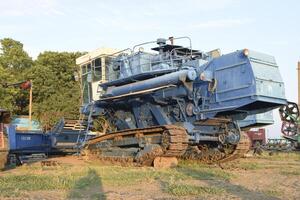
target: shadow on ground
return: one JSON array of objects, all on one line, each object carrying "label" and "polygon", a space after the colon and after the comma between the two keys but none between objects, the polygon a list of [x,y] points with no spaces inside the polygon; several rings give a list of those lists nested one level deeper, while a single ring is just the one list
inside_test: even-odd
[{"label": "shadow on ground", "polygon": [[240,185],[236,185],[229,182],[230,181],[223,178],[222,175],[215,174],[211,172],[207,172],[200,169],[200,170],[193,169],[189,168],[179,167],[177,171],[188,176],[192,177],[193,179],[200,180],[208,184],[209,186],[224,189],[227,193],[235,196],[238,197],[243,200],[272,200],[281,199],[276,197],[268,195],[262,192],[253,190],[250,190]]},{"label": "shadow on ground", "polygon": [[102,200],[106,200],[106,196],[103,190],[103,186],[100,178],[94,169],[89,169],[87,175],[77,180],[74,186],[69,192],[67,196],[67,199],[85,199]]}]

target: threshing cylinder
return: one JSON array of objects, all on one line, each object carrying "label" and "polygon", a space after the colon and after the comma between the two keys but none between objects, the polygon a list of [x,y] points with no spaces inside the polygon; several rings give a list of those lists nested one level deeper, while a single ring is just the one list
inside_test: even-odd
[{"label": "threshing cylinder", "polygon": [[184,81],[193,81],[197,78],[197,74],[195,70],[193,69],[185,69],[183,70],[182,70],[167,74],[157,77],[133,83],[128,84],[121,86],[108,88],[106,94],[102,96],[105,97],[113,97],[127,94],[137,92],[144,91],[155,88],[171,85],[177,85]]}]

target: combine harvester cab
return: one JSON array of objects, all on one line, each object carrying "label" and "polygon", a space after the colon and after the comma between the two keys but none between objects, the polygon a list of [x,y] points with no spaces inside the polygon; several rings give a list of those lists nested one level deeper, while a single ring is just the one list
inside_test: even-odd
[{"label": "combine harvester cab", "polygon": [[[244,119],[248,116],[268,112],[286,103],[284,92],[284,86],[274,57],[246,49],[223,55],[220,55],[219,51],[203,52],[191,48],[191,40],[187,37],[167,39],[162,39],[137,45],[132,48],[110,54],[106,54],[101,51],[90,53],[76,60],[81,69],[81,77],[83,100],[82,114],[86,116],[88,130],[94,129],[94,123],[102,120],[101,135],[90,139],[87,143],[87,148],[102,158],[117,159],[125,157],[137,162],[149,162],[158,156],[165,157],[171,156],[198,159],[210,162],[220,161],[227,161],[239,157],[249,149],[249,141],[241,132],[236,121]],[[174,40],[187,39],[190,45],[186,47],[173,44]],[[151,48],[152,52],[145,52],[141,46],[157,42],[158,47]]]}]

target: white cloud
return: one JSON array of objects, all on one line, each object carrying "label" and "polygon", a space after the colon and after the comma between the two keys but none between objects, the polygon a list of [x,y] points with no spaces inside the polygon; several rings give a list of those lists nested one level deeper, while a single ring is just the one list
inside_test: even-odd
[{"label": "white cloud", "polygon": [[247,24],[251,23],[255,20],[251,19],[222,19],[218,20],[214,20],[203,22],[191,24],[190,25],[189,27],[193,29],[199,29],[216,28],[230,28]]},{"label": "white cloud", "polygon": [[58,8],[58,4],[57,1],[53,0],[11,0],[9,1],[1,1],[0,4],[0,16],[14,17],[29,16],[52,15],[64,15],[64,12]]}]

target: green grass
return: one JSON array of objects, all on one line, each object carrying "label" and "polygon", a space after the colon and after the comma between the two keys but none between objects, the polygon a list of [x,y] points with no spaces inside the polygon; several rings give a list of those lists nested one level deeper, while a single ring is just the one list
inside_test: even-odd
[{"label": "green grass", "polygon": [[76,182],[79,177],[79,174],[69,175],[59,175],[55,176],[51,175],[42,175],[28,174],[25,174],[21,175],[13,175],[1,176],[0,179],[0,196],[8,197],[13,196],[19,196],[22,192],[23,191],[30,191],[51,190],[66,190],[70,189],[75,186]]},{"label": "green grass", "polygon": [[273,189],[269,189],[271,190],[263,190],[262,192],[267,195],[275,197],[278,197],[282,195],[282,191]]},{"label": "green grass", "polygon": [[289,170],[285,171],[287,170],[283,171],[280,171],[281,176],[282,175],[289,176],[300,176],[300,169],[296,169],[298,170]]},{"label": "green grass", "polygon": [[[97,188],[102,188],[102,184],[109,187],[124,187],[147,183],[148,184],[157,183],[161,185],[162,190],[172,195],[178,196],[199,195],[218,194],[224,192],[224,190],[216,187],[211,187],[192,185],[197,181],[229,181],[236,177],[235,173],[228,170],[222,170],[219,166],[211,165],[205,165],[192,161],[180,161],[178,167],[174,168],[157,170],[153,168],[145,167],[128,167],[100,165],[93,164],[80,166],[63,165],[51,167],[42,167],[39,165],[30,165],[20,167],[11,173],[7,173],[0,176],[0,197],[22,197],[32,191],[60,191],[67,195],[67,197],[74,198],[82,198],[88,196],[92,199],[96,199],[105,196],[105,192],[97,190]],[[281,163],[265,160],[267,161],[254,162],[250,159],[234,164],[234,168],[250,170],[257,170],[272,167],[281,167]],[[288,176],[296,176],[300,175],[300,167],[298,171],[297,162],[291,161],[294,167],[288,171],[278,170],[278,173]],[[263,191],[265,193],[274,193],[273,197],[277,190]],[[298,154],[291,154],[292,160],[297,158]],[[286,163],[291,162],[288,159]],[[88,191],[94,191],[89,194]]]},{"label": "green grass", "polygon": [[10,176],[0,177],[0,186],[1,184],[0,190],[8,189],[17,188],[20,190],[27,190],[32,191],[43,190],[64,189],[70,189],[74,184],[77,178],[73,177],[61,176],[38,175],[8,175]]},{"label": "green grass", "polygon": [[200,186],[191,185],[185,184],[169,184],[165,189],[166,192],[173,195],[178,196],[182,196],[197,195],[201,196],[206,195],[215,195],[220,194],[225,192],[225,190],[221,188],[212,187]]},{"label": "green grass", "polygon": [[112,186],[125,186],[129,184],[135,184],[142,181],[147,180],[152,177],[153,177],[153,172],[152,172],[148,170],[133,168],[115,167],[109,166],[111,167],[98,167],[94,168],[97,172],[101,179],[104,184]]},{"label": "green grass", "polygon": [[[181,163],[179,167],[175,168],[158,170],[151,168],[132,167],[110,166],[89,165],[89,167],[66,166],[52,167],[43,167],[36,165],[23,166],[19,168],[13,173],[0,176],[0,197],[11,197],[23,195],[27,191],[51,191],[62,190],[70,193],[71,197],[78,198],[82,195],[82,191],[97,186],[102,186],[102,185],[119,187],[138,184],[155,182],[164,182],[168,184],[168,190],[172,191],[176,193],[176,190],[184,189],[185,186],[170,184],[178,181],[199,180],[215,180],[219,179],[224,180],[229,180],[232,176],[231,174],[217,167],[209,166],[204,166],[185,163]],[[190,187],[198,193],[202,192],[214,192],[205,188],[198,188]],[[190,189],[185,189],[190,193]]]},{"label": "green grass", "polygon": [[254,170],[263,169],[267,167],[263,165],[258,163],[250,162],[242,162],[244,163],[240,163],[236,166],[240,169],[249,170]]},{"label": "green grass", "polygon": [[204,180],[208,180],[219,179],[228,181],[229,180],[234,177],[234,175],[224,170],[217,166],[209,165],[205,165],[200,163],[189,161],[181,161],[178,166],[177,169],[177,171],[193,179]]},{"label": "green grass", "polygon": [[258,159],[265,159],[273,161],[282,161],[286,160],[293,161],[300,161],[300,153],[298,152],[275,152],[274,155],[270,156],[269,153],[270,152],[265,152],[260,156],[255,157]]}]

